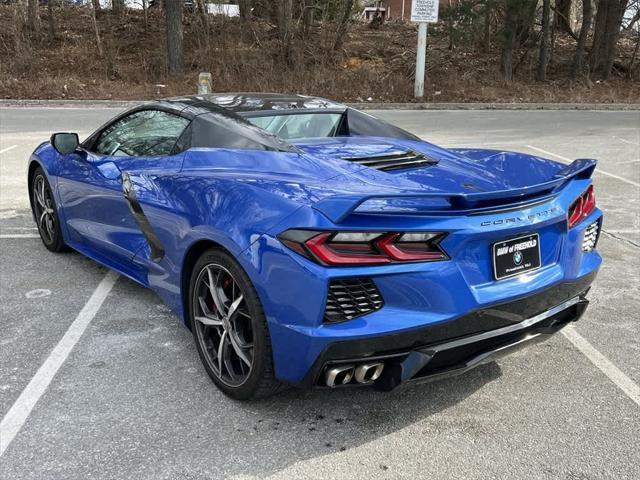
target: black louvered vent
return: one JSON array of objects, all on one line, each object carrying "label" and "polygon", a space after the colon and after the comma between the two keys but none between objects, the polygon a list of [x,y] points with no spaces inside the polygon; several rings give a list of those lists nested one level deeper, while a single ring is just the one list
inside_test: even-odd
[{"label": "black louvered vent", "polygon": [[332,280],[329,286],[328,295],[324,318],[326,322],[334,323],[349,320],[372,312],[381,309],[384,303],[381,294],[372,280],[364,278],[356,279]]},{"label": "black louvered vent", "polygon": [[410,150],[389,154],[368,156],[364,157],[344,157],[342,159],[380,170],[385,171],[413,168],[437,164],[438,162],[419,153]]}]

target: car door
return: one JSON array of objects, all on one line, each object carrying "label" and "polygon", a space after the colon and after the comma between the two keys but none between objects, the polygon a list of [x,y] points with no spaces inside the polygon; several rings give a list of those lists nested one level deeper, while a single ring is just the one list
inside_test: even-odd
[{"label": "car door", "polygon": [[117,120],[90,137],[83,145],[81,151],[66,157],[59,171],[58,193],[62,204],[70,243],[80,250],[88,250],[91,255],[122,270],[136,278],[145,272],[127,270],[139,268],[130,261],[136,252],[145,247],[146,239],[131,209],[130,203],[123,193],[123,173],[132,172],[144,173],[180,171],[184,155],[180,151],[178,139],[189,124],[189,120],[178,115],[160,110],[149,109],[136,111]]}]

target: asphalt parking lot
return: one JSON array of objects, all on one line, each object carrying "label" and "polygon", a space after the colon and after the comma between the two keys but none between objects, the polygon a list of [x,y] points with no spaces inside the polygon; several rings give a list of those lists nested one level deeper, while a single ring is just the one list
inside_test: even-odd
[{"label": "asphalt parking lot", "polygon": [[32,149],[54,131],[76,131],[85,136],[118,111],[105,108],[0,108],[0,416],[1,420],[0,479],[58,479],[123,478],[149,479],[360,478],[561,479],[640,479],[640,247],[640,111],[389,111],[373,112],[433,142],[448,146],[472,146],[523,151],[564,162],[583,157],[600,159],[595,181],[598,203],[607,216],[599,247],[605,261],[590,296],[592,303],[584,318],[564,334],[453,379],[382,393],[361,389],[345,391],[289,391],[270,399],[247,403],[234,402],[218,392],[203,371],[189,333],[154,294],[76,254],[53,255],[42,246],[29,213],[26,191],[26,162]]}]

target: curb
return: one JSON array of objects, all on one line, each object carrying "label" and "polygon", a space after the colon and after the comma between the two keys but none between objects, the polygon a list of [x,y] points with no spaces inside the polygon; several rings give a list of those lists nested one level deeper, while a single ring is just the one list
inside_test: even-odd
[{"label": "curb", "polygon": [[[370,102],[351,103],[347,102],[346,105],[360,110],[558,110],[599,111],[640,111],[640,103],[601,103],[597,104],[591,103],[408,103],[376,103]],[[49,100],[27,99],[0,99],[0,107],[47,107],[70,108],[126,108],[138,105],[148,100],[135,101],[115,100]]]}]

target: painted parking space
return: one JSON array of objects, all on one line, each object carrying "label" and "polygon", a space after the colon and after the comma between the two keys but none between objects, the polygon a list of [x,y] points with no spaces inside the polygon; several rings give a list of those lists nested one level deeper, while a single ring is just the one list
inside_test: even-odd
[{"label": "painted parking space", "polygon": [[[120,277],[65,358],[0,460],[0,478],[265,478],[331,478],[336,475],[357,478],[638,478],[640,459],[634,442],[640,433],[640,409],[633,399],[581,350],[561,336],[453,379],[382,394],[368,390],[302,392],[295,389],[263,402],[239,403],[225,398],[208,380],[197,357],[190,334],[154,294]],[[44,249],[35,235],[25,195],[9,197],[0,209],[0,248],[2,301],[0,375],[10,371],[12,387],[0,390],[0,404],[4,416],[74,322],[107,271],[76,254],[54,255]],[[615,233],[602,236],[600,249],[606,261],[591,294],[592,305],[575,330],[637,387],[640,323],[634,314],[640,308],[636,230],[638,209],[620,207],[619,197],[638,198],[640,189],[609,176],[597,177],[598,199],[607,216],[605,227]],[[587,146],[575,145],[575,154],[563,146],[556,133],[543,130],[539,136],[525,133],[541,126],[533,114],[522,112],[511,137],[501,112],[474,113],[467,124],[459,125],[460,112],[391,112],[399,126],[417,125],[425,139],[433,128],[435,140],[446,145],[489,145],[492,135],[507,148],[526,151],[529,144],[569,158],[582,155]],[[599,138],[612,137],[615,130],[628,141],[634,141],[633,131],[623,129],[633,117],[625,113],[590,132],[603,168],[622,175],[633,174],[633,162],[616,170],[615,159],[635,153],[632,145],[619,141],[609,151]],[[93,120],[96,126],[115,112],[100,111],[62,121],[74,128]],[[30,147],[21,144],[0,156],[0,162],[19,166]],[[563,126],[570,133],[579,130],[581,122],[564,113],[550,124]],[[2,120],[3,145],[21,140],[17,134],[5,131],[7,115]],[[25,174],[11,166],[9,175]],[[32,110],[24,119],[39,114]],[[40,134],[24,133],[31,139]]]}]

